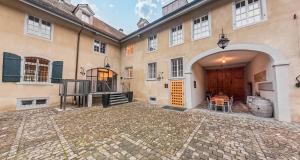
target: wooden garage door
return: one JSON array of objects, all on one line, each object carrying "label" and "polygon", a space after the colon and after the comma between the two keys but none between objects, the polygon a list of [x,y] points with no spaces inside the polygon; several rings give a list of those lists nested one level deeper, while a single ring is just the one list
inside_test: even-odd
[{"label": "wooden garage door", "polygon": [[170,100],[172,105],[180,107],[183,107],[184,105],[184,81],[182,80],[175,80],[170,82],[171,84],[170,90],[171,94],[171,100]]},{"label": "wooden garage door", "polygon": [[244,72],[244,68],[229,68],[231,69],[212,70],[208,70],[207,73],[207,77],[208,91],[212,93],[214,95],[219,94],[217,93],[222,92],[225,94],[229,96],[234,96],[235,101],[236,100],[244,100],[245,98],[245,89]]}]

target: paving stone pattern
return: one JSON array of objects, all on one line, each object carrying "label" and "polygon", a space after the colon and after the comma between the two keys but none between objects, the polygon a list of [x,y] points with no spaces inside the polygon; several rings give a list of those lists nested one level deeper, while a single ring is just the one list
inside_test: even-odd
[{"label": "paving stone pattern", "polygon": [[39,159],[43,160],[76,159],[89,160],[100,159],[121,159],[138,160],[151,159],[155,160],[160,159],[164,160],[191,159],[252,159],[274,159],[283,160],[288,159],[295,160],[300,159],[300,126],[296,124],[290,124],[268,119],[264,119],[242,114],[229,114],[219,113],[198,109],[181,112],[171,111],[158,108],[145,107],[142,103],[132,103],[104,109],[95,107],[76,109],[64,112],[59,112],[52,108],[4,113],[0,113],[0,159]]}]

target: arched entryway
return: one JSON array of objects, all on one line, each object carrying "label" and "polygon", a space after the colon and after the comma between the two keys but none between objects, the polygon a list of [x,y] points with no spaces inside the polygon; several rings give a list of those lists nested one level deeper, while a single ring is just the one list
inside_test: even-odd
[{"label": "arched entryway", "polygon": [[92,93],[101,92],[116,92],[117,90],[117,75],[114,71],[105,69],[106,68],[95,68],[87,71],[86,78],[92,82],[91,87],[91,91]]},{"label": "arched entryway", "polygon": [[214,55],[221,54],[225,56],[229,54],[239,53],[244,52],[248,54],[253,53],[260,54],[264,54],[269,56],[272,64],[272,71],[274,74],[274,85],[273,83],[274,89],[274,112],[275,119],[282,121],[286,121],[290,122],[291,118],[289,102],[289,89],[286,83],[288,75],[288,68],[289,64],[285,57],[277,50],[273,48],[266,45],[258,44],[234,44],[229,46],[224,50],[217,48],[203,52],[198,54],[190,60],[186,67],[185,74],[185,89],[186,95],[185,93],[186,108],[192,108],[197,106],[199,102],[195,96],[197,95],[196,91],[197,92],[195,84],[195,80],[196,74],[195,76],[193,72],[195,64],[197,64],[203,59]]}]

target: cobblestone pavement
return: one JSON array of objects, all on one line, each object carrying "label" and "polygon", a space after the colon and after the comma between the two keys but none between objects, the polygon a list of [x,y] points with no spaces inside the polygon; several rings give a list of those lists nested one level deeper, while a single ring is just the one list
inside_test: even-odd
[{"label": "cobblestone pavement", "polygon": [[202,110],[192,110],[185,112],[178,112],[154,108],[145,107],[140,103],[132,103],[106,109],[98,108],[84,108],[63,112],[59,112],[54,109],[42,109],[0,114],[0,159],[85,159],[89,160],[98,159],[128,159],[132,160],[143,159],[170,159],[174,160],[179,159],[277,159],[281,160],[288,159],[300,160],[300,126],[295,124],[290,124],[238,114],[228,114],[218,113]]}]

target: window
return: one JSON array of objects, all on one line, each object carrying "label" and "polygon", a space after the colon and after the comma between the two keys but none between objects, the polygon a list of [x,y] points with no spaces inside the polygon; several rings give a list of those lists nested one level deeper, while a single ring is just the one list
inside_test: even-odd
[{"label": "window", "polygon": [[17,99],[17,110],[31,109],[38,108],[48,107],[48,98],[27,98],[29,99],[25,98],[27,99]]},{"label": "window", "polygon": [[183,58],[178,58],[176,59],[172,59],[171,62],[171,76],[172,78],[183,77]]},{"label": "window", "polygon": [[261,0],[240,0],[235,2],[235,10],[234,14],[235,18],[235,27],[242,27],[251,24],[256,23],[262,20],[263,18],[262,9],[262,5]]},{"label": "window", "polygon": [[127,67],[125,68],[126,72],[126,77],[124,78],[133,78],[133,67]]},{"label": "window", "polygon": [[128,45],[126,48],[126,56],[132,55],[133,53],[133,49],[134,51],[133,45]]},{"label": "window", "polygon": [[47,60],[40,58],[30,57],[26,57],[25,59],[24,66],[24,70],[23,81],[26,82],[48,82],[49,78],[49,66],[50,62]]},{"label": "window", "polygon": [[51,27],[51,23],[33,16],[28,16],[27,24],[27,28],[26,32],[29,34],[30,34],[42,37],[47,39],[51,39],[51,31],[52,31]]},{"label": "window", "polygon": [[151,80],[156,79],[157,75],[156,72],[157,74],[157,63],[149,63],[148,66],[148,79]]},{"label": "window", "polygon": [[87,14],[83,12],[82,11],[82,16],[81,20],[84,22],[89,24],[90,22],[90,16]]},{"label": "window", "polygon": [[94,43],[94,50],[95,52],[104,53],[105,55],[106,49],[106,44],[102,42],[95,40]]},{"label": "window", "polygon": [[193,40],[195,40],[203,38],[209,37],[210,33],[210,26],[209,17],[210,16],[206,15],[204,16],[203,16],[199,18],[194,19],[193,22]]},{"label": "window", "polygon": [[171,46],[178,45],[183,43],[183,27],[182,25],[183,24],[179,25],[175,27],[174,26],[171,30],[171,35],[170,39],[171,38],[170,40]]},{"label": "window", "polygon": [[153,35],[153,36],[148,37],[148,51],[150,52],[158,50],[157,49],[157,35]]}]

